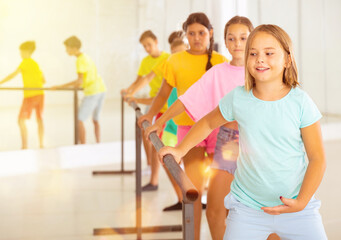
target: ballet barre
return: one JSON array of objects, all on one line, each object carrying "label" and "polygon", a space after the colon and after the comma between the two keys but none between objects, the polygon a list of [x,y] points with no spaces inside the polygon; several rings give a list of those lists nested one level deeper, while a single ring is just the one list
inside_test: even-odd
[{"label": "ballet barre", "polygon": [[[130,105],[135,111],[136,115],[135,123],[136,163],[135,169],[136,185],[136,227],[116,228],[104,228],[94,229],[94,235],[130,234],[135,233],[137,234],[137,240],[142,240],[142,233],[163,232],[167,232],[182,231],[184,240],[194,240],[194,214],[193,203],[199,197],[198,191],[181,168],[172,155],[168,155],[164,156],[163,161],[166,167],[181,189],[183,197],[182,206],[182,225],[164,226],[156,226],[142,227],[142,208],[141,195],[142,191],[141,182],[141,153],[142,133],[140,128],[138,125],[138,119],[142,114],[140,108],[135,102],[131,102]],[[155,132],[149,134],[149,138],[157,151],[158,152],[164,145]],[[141,128],[145,129],[150,126],[149,121],[144,121]]]},{"label": "ballet barre", "polygon": [[0,90],[16,91],[20,90],[20,91],[24,90],[25,91],[35,91],[39,90],[50,91],[73,91],[74,95],[74,108],[73,106],[74,112],[74,144],[78,144],[78,91],[84,90],[81,88],[32,88],[12,87],[0,87]]}]

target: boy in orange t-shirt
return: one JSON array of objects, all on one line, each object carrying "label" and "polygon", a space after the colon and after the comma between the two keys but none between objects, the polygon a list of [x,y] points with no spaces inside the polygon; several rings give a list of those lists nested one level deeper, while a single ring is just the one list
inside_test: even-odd
[{"label": "boy in orange t-shirt", "polygon": [[[38,132],[39,138],[40,148],[44,147],[43,141],[44,135],[44,127],[43,122],[42,115],[44,104],[44,90],[25,90],[24,93],[24,97],[23,101],[18,118],[18,122],[20,129],[22,141],[22,149],[27,149],[27,132],[25,120],[29,119],[31,115],[33,108],[36,112],[36,118],[38,126]],[[19,48],[21,56],[23,60],[22,61],[16,70],[1,81],[0,80],[0,84],[4,83],[12,79],[20,73],[22,74],[24,88],[42,88],[45,81],[44,77],[37,62],[32,59],[31,56],[35,49],[35,41],[28,41],[21,44]]]}]

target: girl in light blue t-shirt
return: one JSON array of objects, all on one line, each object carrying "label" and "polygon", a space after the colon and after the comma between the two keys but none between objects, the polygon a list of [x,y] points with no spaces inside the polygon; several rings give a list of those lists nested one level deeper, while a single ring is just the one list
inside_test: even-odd
[{"label": "girl in light blue t-shirt", "polygon": [[[159,153],[160,160],[167,154],[172,154],[178,162],[193,147],[215,129],[228,121],[238,121],[240,152],[234,179],[231,185],[231,192],[225,197],[225,206],[229,211],[224,239],[233,240],[266,239],[271,232],[277,233],[283,239],[321,240],[327,239],[319,211],[320,201],[315,199],[314,195],[322,179],[326,165],[319,120],[322,116],[314,103],[308,95],[298,87],[297,70],[291,40],[287,33],[279,27],[274,25],[260,25],[250,34],[246,46],[246,56],[245,60],[246,74],[245,86],[236,88],[225,96],[220,102],[218,107],[195,124],[180,144],[176,148],[166,147],[162,148]],[[308,162],[304,159],[307,152]]]}]

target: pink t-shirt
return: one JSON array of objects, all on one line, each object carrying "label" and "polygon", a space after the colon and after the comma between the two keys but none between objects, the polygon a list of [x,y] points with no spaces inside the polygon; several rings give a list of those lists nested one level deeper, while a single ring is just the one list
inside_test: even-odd
[{"label": "pink t-shirt", "polygon": [[195,121],[199,120],[218,106],[220,100],[228,93],[238,86],[243,86],[245,82],[245,68],[241,67],[233,66],[226,62],[213,66],[209,71],[208,71],[194,84],[182,95],[179,98],[184,105],[186,109],[187,114]]}]

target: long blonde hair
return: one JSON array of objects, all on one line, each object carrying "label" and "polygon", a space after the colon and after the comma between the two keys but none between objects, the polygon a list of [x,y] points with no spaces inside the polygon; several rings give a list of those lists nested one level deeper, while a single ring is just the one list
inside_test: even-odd
[{"label": "long blonde hair", "polygon": [[[278,26],[269,24],[265,25],[260,25],[253,30],[250,34],[247,41],[245,51],[245,66],[247,66],[248,59],[250,55],[250,47],[254,38],[258,32],[264,32],[274,37],[280,44],[285,52],[285,56],[289,59],[290,57],[290,64],[284,70],[282,79],[284,84],[290,87],[295,87],[299,85],[298,78],[298,73],[296,64],[293,52],[292,42],[289,36],[283,29]],[[256,85],[255,80],[246,67],[245,70],[245,88],[248,92]]]}]

